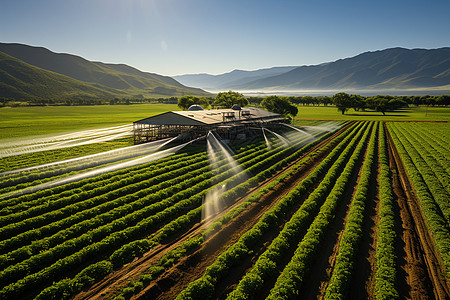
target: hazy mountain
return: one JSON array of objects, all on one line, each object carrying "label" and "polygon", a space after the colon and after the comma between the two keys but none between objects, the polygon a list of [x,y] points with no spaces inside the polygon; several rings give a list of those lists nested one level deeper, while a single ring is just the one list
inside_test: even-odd
[{"label": "hazy mountain", "polygon": [[308,89],[401,89],[435,87],[450,85],[450,48],[446,47],[432,50],[395,48],[371,52],[366,52],[351,58],[341,59],[330,63],[313,66],[301,66],[282,74],[265,78],[242,84],[239,88],[248,90],[261,89],[291,90]]},{"label": "hazy mountain", "polygon": [[40,47],[36,47],[20,44],[12,44],[0,43],[0,51],[33,66],[67,76],[80,81],[88,83],[96,84],[99,89],[103,89],[107,91],[111,89],[117,90],[118,96],[140,97],[178,96],[186,94],[206,95],[207,93],[199,89],[186,87],[170,77],[140,71],[132,67],[122,64],[109,64],[89,61],[81,57],[69,54],[55,53],[45,48]]},{"label": "hazy mountain", "polygon": [[231,89],[243,91],[267,91],[330,90],[350,89],[357,90],[380,90],[443,87],[450,88],[450,47],[435,49],[414,49],[394,48],[371,52],[366,52],[354,57],[339,60],[310,66],[272,68],[253,71],[245,71],[237,70],[227,73],[218,75],[200,74],[193,74],[174,76],[174,78],[184,84],[208,90],[226,90]]},{"label": "hazy mountain", "polygon": [[185,85],[196,87],[208,90],[231,89],[241,86],[259,79],[265,78],[271,76],[275,76],[287,72],[296,68],[295,66],[288,66],[286,67],[276,67],[252,71],[238,70],[234,70],[231,72],[218,75],[200,74],[189,74],[174,76],[173,78]]}]

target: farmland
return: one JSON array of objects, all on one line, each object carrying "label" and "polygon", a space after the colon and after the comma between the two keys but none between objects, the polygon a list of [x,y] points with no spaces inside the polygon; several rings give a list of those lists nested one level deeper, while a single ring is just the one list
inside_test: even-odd
[{"label": "farmland", "polygon": [[[160,150],[160,144],[132,147],[129,137],[83,145],[3,157],[0,177],[0,299],[7,299],[236,299],[323,299],[387,299],[424,297],[442,299],[450,298],[450,155],[450,126],[445,108],[416,109],[397,116],[346,116],[321,107],[327,115],[321,119],[310,107],[295,124],[299,130],[279,128],[282,139],[274,135],[262,136],[230,145],[232,157],[219,150],[212,151],[213,140]],[[128,109],[113,122],[106,119],[94,126],[121,126],[130,122],[132,111]],[[31,133],[57,133],[51,121],[42,119],[43,127]],[[13,135],[2,132],[2,138],[25,136],[25,131]],[[125,155],[131,151],[145,160],[136,162],[137,158]],[[59,131],[73,130],[75,125],[70,123]],[[433,119],[435,113],[434,119],[445,122],[413,122]],[[44,163],[45,167],[29,168]],[[142,118],[149,112],[141,111]]]}]

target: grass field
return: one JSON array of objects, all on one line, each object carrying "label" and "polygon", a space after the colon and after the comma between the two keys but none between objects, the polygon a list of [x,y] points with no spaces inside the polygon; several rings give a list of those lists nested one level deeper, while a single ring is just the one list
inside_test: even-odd
[{"label": "grass field", "polygon": [[[75,131],[86,129],[107,127],[128,124],[140,119],[168,111],[180,109],[173,104],[144,104],[140,105],[96,106],[64,106],[54,107],[50,106],[40,107],[0,108],[0,139]],[[345,120],[400,121],[450,121],[450,108],[434,107],[414,107],[395,112],[389,112],[384,116],[378,112],[356,112],[352,109],[344,115],[338,112],[336,108],[332,106],[326,107],[300,106],[296,120],[311,119]]]},{"label": "grass field", "polygon": [[137,120],[168,111],[179,109],[175,104],[141,104],[143,105],[91,106],[57,106],[33,107],[0,108],[0,139],[10,138],[66,132],[95,128],[109,127],[119,125],[129,124]]},{"label": "grass field", "polygon": [[299,106],[299,112],[295,120],[310,119],[339,120],[357,120],[380,121],[450,121],[450,109],[445,107],[413,107],[393,112],[387,112],[384,117],[381,112],[367,111],[362,111],[356,112],[352,109],[343,115],[333,106],[324,107],[310,106]]}]

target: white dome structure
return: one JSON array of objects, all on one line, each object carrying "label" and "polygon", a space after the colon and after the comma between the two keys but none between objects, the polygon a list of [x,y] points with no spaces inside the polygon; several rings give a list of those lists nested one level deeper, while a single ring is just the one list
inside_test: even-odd
[{"label": "white dome structure", "polygon": [[201,111],[205,110],[199,105],[195,104],[193,105],[191,105],[188,109],[188,111]]}]

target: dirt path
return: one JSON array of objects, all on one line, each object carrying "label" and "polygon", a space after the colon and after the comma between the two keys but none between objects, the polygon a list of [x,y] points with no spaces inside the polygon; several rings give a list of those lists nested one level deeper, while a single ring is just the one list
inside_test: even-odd
[{"label": "dirt path", "polygon": [[[257,202],[250,205],[242,215],[231,221],[212,237],[198,250],[191,255],[181,260],[178,264],[167,271],[136,297],[154,299],[157,295],[162,299],[173,296],[184,288],[190,282],[199,277],[207,266],[212,263],[220,253],[239,238],[241,234],[253,226],[262,215],[276,203],[278,199],[287,193],[317,165],[328,153],[323,153],[312,160],[303,168],[297,171],[296,176],[291,176]],[[159,245],[140,258],[126,265],[121,269],[109,275],[102,281],[96,284],[90,289],[77,295],[74,299],[104,299],[114,295],[115,291],[156,263],[165,253],[175,248],[188,239],[197,235],[202,231],[206,224],[197,223],[187,232],[180,236],[173,239],[170,243]],[[249,196],[268,184],[277,177],[286,172],[298,161],[310,153],[332,141],[337,136],[348,128],[352,124],[348,124],[331,136],[314,147],[300,158],[276,174],[271,178],[263,182],[219,215],[208,221],[212,222],[242,202]]]},{"label": "dirt path", "polygon": [[[450,296],[448,283],[444,277],[439,263],[440,259],[438,254],[434,247],[434,242],[428,229],[418,201],[413,192],[413,187],[410,182],[403,164],[387,128],[385,130],[388,144],[390,164],[393,171],[393,176],[394,192],[397,198],[399,213],[396,221],[400,224],[397,234],[402,234],[397,237],[402,239],[397,244],[404,248],[397,248],[398,266],[397,275],[399,283],[399,294],[408,299],[449,299]],[[406,278],[402,276],[406,274]]]}]

